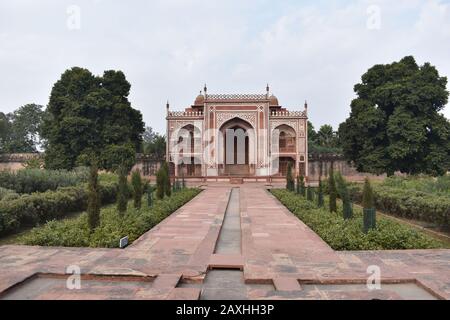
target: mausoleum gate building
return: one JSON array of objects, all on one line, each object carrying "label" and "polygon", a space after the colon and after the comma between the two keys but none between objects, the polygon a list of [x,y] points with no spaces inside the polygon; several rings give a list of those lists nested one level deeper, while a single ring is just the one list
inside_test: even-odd
[{"label": "mausoleum gate building", "polygon": [[208,181],[225,181],[231,178],[237,178],[247,181],[268,181],[286,176],[288,165],[291,164],[294,175],[301,175],[308,176],[307,113],[307,102],[302,111],[290,111],[280,105],[277,97],[270,93],[268,85],[264,94],[208,94],[206,84],[204,90],[197,97],[192,105],[183,111],[171,111],[167,103],[167,148],[166,157],[172,176],[201,179]]}]

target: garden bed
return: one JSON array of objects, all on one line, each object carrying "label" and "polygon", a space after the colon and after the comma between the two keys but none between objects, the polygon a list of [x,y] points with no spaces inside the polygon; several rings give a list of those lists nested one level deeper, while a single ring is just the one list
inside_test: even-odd
[{"label": "garden bed", "polygon": [[129,236],[129,243],[131,243],[193,198],[200,192],[200,189],[183,189],[161,200],[156,200],[152,207],[148,207],[145,198],[141,209],[136,209],[132,207],[132,200],[128,204],[128,209],[125,214],[120,215],[116,208],[116,205],[111,205],[106,207],[101,210],[100,224],[91,234],[88,224],[88,218],[86,213],[82,213],[78,218],[58,221],[51,221],[42,226],[33,229],[16,239],[16,243],[28,245],[55,246],[78,247],[107,247],[111,248],[119,246],[119,239],[125,236]]},{"label": "garden bed", "polygon": [[382,217],[377,217],[377,226],[375,230],[370,230],[366,235],[362,230],[363,222],[361,208],[354,208],[354,218],[344,221],[342,209],[342,205],[338,204],[338,213],[331,213],[326,209],[328,203],[326,199],[324,208],[318,208],[316,203],[307,200],[301,196],[289,191],[282,189],[271,189],[272,194],[294,214],[314,231],[335,250],[378,250],[401,249],[419,249],[448,248],[448,245],[408,226],[402,224]]}]

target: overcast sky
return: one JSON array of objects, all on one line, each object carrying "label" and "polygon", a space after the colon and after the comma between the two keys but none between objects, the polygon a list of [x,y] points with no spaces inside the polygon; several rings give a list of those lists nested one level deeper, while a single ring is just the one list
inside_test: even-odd
[{"label": "overcast sky", "polygon": [[[98,75],[109,69],[121,69],[132,84],[130,98],[132,105],[143,113],[146,124],[161,132],[165,132],[165,103],[168,98],[172,109],[181,110],[191,105],[206,81],[209,93],[264,93],[267,82],[282,105],[294,110],[301,110],[306,99],[309,104],[309,116],[316,128],[325,123],[331,123],[335,128],[348,116],[350,100],[354,97],[353,87],[367,69],[375,64],[397,61],[406,55],[414,55],[419,63],[430,62],[437,67],[441,75],[450,76],[450,0],[343,1],[301,1],[249,0],[229,1],[171,0],[152,1],[0,0],[0,111],[9,112],[27,103],[47,104],[51,88],[65,69],[75,66],[85,67]],[[443,111],[450,119],[450,106]]]}]

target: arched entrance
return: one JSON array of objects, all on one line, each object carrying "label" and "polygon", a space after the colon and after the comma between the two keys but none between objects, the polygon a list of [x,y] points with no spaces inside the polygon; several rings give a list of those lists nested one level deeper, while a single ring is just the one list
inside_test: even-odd
[{"label": "arched entrance", "polygon": [[220,129],[221,138],[219,140],[219,150],[221,150],[219,165],[219,174],[229,176],[250,176],[255,174],[254,157],[254,145],[255,147],[253,128],[249,123],[242,119],[238,118],[233,118],[222,125]]}]

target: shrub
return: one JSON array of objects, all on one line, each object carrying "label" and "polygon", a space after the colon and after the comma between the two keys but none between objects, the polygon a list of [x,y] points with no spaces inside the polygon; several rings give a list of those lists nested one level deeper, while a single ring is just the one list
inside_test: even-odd
[{"label": "shrub", "polygon": [[154,203],[153,197],[153,193],[154,191],[153,186],[149,185],[148,184],[147,193],[147,205],[150,209],[153,205],[153,201]]},{"label": "shrub", "polygon": [[152,207],[149,207],[144,204],[141,209],[131,208],[127,213],[123,215],[119,213],[115,206],[109,206],[101,210],[101,215],[100,224],[93,233],[89,232],[86,213],[84,213],[76,219],[57,221],[51,221],[41,227],[36,228],[18,239],[19,243],[30,245],[55,246],[96,247],[118,247],[120,237],[128,236],[131,243],[139,237],[164,219],[199,193],[200,189],[185,189],[170,197],[155,201]]},{"label": "shrub", "polygon": [[310,201],[314,201],[314,196],[312,188],[309,185],[307,188],[307,200]]},{"label": "shrub", "polygon": [[[88,199],[88,193],[87,184],[69,187],[61,187],[54,191],[48,191],[41,193],[24,194],[17,198],[9,201],[4,200],[0,201],[0,235],[12,232],[23,226],[34,226],[41,223],[44,223],[50,220],[60,218],[70,213],[86,210]],[[100,200],[102,204],[112,203],[116,200],[117,184],[106,183],[99,185]]]},{"label": "shrub", "polygon": [[132,184],[133,190],[134,208],[139,209],[141,208],[141,205],[143,193],[143,186],[141,176],[139,171],[135,170],[132,174],[131,180]]},{"label": "shrub", "polygon": [[9,171],[0,171],[0,187],[12,190],[18,193],[23,194],[23,193],[44,192],[50,190],[55,190],[60,187],[73,186],[87,181],[89,176],[89,170],[83,166],[72,171],[60,170],[52,170],[30,169],[19,170],[15,172]]},{"label": "shrub", "polygon": [[0,201],[6,198],[10,199],[19,197],[19,196],[15,191],[8,189],[0,187]]},{"label": "shrub", "polygon": [[363,219],[362,211],[356,208],[354,211],[354,219],[347,220],[343,219],[341,205],[338,209],[340,214],[331,214],[326,210],[322,208],[318,208],[312,203],[285,190],[277,189],[273,189],[272,192],[290,211],[300,219],[314,231],[335,250],[368,250],[413,249],[425,249],[445,247],[442,243],[408,226],[386,219],[380,219],[376,230],[371,230],[366,234],[362,231]]}]

